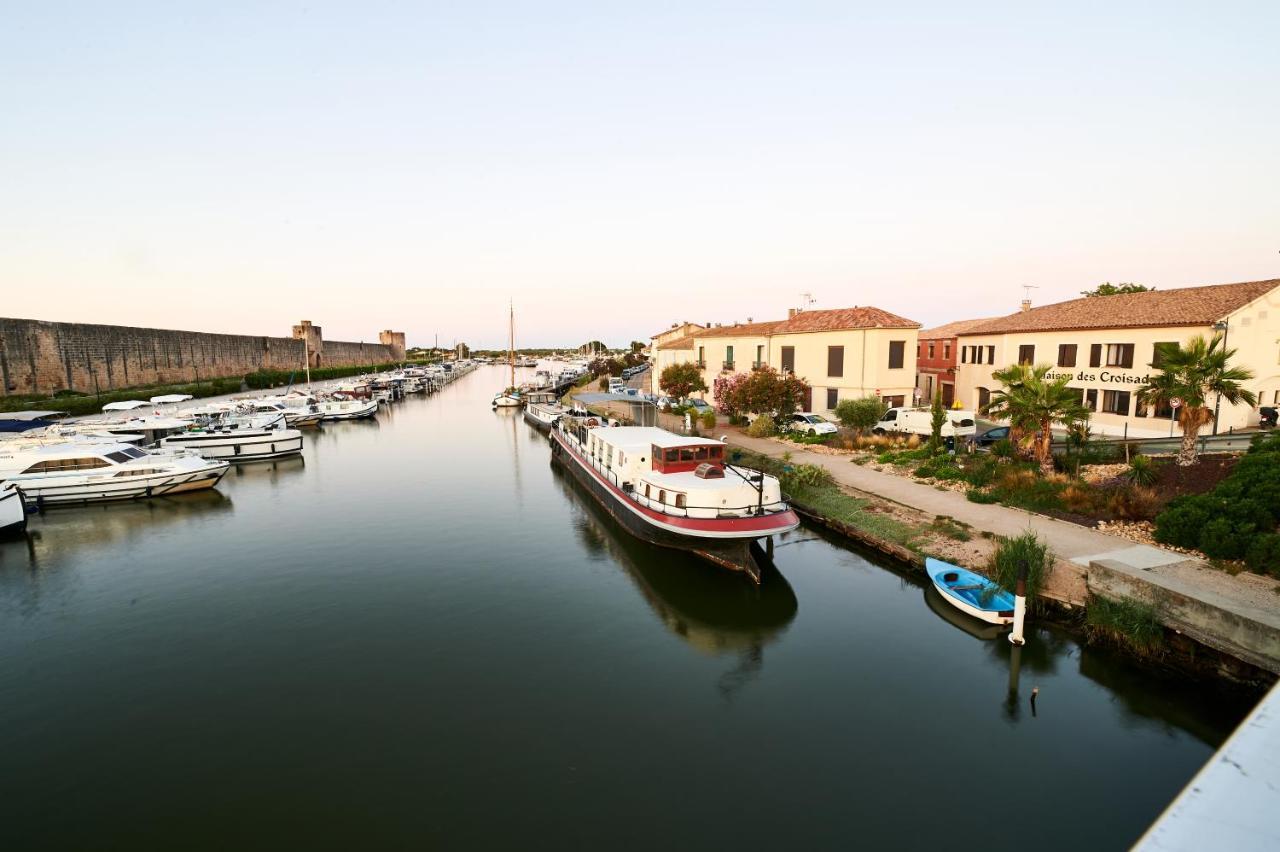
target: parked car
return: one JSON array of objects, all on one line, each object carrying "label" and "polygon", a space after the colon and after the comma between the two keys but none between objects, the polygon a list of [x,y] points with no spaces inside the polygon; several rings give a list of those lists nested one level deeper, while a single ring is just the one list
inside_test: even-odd
[{"label": "parked car", "polygon": [[1001,440],[1008,439],[1010,434],[1010,426],[998,426],[986,430],[975,437],[974,441],[977,446],[983,447],[987,447]]},{"label": "parked car", "polygon": [[837,426],[821,416],[811,412],[800,412],[788,416],[784,421],[784,428],[789,431],[798,432],[816,436],[817,435],[836,434],[838,430]]},{"label": "parked car", "polygon": [[685,404],[692,408],[692,413],[700,415],[708,411],[712,411],[714,410],[712,406],[703,400],[699,399],[691,399]]},{"label": "parked car", "polygon": [[[888,410],[874,428],[873,433],[882,435],[888,433],[913,434],[925,437],[932,435],[932,411],[928,408],[914,408],[896,407]],[[976,434],[975,412],[955,409],[946,411],[947,418],[942,427],[941,436],[945,438],[959,437],[962,441]]]}]

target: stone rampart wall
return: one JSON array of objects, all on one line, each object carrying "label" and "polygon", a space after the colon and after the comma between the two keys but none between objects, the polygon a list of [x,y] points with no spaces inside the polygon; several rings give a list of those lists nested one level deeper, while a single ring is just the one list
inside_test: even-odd
[{"label": "stone rampart wall", "polygon": [[[239,375],[262,369],[302,369],[304,341],[289,338],[230,335],[184,331],[0,318],[0,394],[45,394],[68,388],[89,393],[156,383],[178,383]],[[382,345],[323,341],[321,366],[352,366],[397,360],[389,347]]]}]

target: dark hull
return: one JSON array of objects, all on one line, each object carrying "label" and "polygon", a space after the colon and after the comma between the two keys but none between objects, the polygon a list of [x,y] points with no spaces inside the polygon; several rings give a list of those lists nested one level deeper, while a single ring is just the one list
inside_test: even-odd
[{"label": "dark hull", "polygon": [[747,538],[722,541],[692,538],[663,530],[647,523],[618,502],[617,498],[597,479],[589,473],[565,450],[553,438],[552,443],[552,464],[561,463],[610,516],[635,537],[658,546],[686,551],[727,569],[742,572],[758,584],[764,571],[772,566],[772,560],[756,540]]},{"label": "dark hull", "polygon": [[544,433],[550,433],[550,424],[544,422],[533,416],[526,407],[522,412],[523,419],[535,428]]}]

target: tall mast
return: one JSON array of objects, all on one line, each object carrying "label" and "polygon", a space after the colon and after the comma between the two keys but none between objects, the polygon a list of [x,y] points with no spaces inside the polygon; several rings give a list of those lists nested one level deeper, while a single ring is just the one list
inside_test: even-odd
[{"label": "tall mast", "polygon": [[509,361],[511,380],[510,386],[515,389],[515,377],[514,338],[514,314],[513,303],[510,303],[509,338]]}]

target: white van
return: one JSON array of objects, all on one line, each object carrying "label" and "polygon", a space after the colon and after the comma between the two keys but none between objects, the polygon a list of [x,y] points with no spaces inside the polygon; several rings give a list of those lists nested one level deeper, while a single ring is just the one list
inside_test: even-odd
[{"label": "white van", "polygon": [[[877,434],[897,433],[904,434],[915,434],[928,438],[932,433],[932,412],[930,408],[913,408],[900,407],[888,409],[872,431]],[[951,437],[967,438],[976,435],[976,421],[974,411],[954,410],[946,410],[947,419],[941,430],[941,437]]]},{"label": "white van", "polygon": [[626,383],[623,379],[616,377],[610,377],[608,385],[608,393],[624,393],[626,388]]}]

